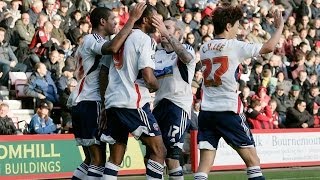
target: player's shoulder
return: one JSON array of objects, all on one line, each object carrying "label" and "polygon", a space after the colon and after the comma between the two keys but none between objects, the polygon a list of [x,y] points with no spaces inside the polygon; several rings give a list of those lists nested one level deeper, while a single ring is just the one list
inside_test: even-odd
[{"label": "player's shoulder", "polygon": [[100,43],[106,40],[100,35],[98,34],[93,33],[95,34],[88,34],[84,36],[83,40],[83,44],[87,44]]}]

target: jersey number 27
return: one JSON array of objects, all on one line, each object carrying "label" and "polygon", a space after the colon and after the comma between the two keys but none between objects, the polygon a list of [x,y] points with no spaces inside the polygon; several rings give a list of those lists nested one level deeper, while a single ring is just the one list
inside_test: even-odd
[{"label": "jersey number 27", "polygon": [[[220,57],[216,57],[212,59],[206,59],[202,60],[202,62],[205,67],[204,74],[203,72],[204,81],[204,85],[207,87],[217,87],[221,85],[222,85],[221,77],[228,69],[228,57],[226,56],[222,56]],[[220,65],[213,73],[213,79],[209,79],[209,75],[211,74],[212,68],[212,64],[220,64]]]}]

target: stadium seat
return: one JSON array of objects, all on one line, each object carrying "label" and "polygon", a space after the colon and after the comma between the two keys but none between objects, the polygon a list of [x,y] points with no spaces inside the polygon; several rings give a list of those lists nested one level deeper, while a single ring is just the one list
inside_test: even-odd
[{"label": "stadium seat", "polygon": [[9,92],[11,89],[11,87],[15,87],[15,84],[17,80],[27,80],[27,76],[26,73],[22,72],[9,72]]}]

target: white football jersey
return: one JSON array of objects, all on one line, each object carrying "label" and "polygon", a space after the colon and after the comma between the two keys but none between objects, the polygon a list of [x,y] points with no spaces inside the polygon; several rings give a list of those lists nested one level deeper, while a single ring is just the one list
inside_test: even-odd
[{"label": "white football jersey", "polygon": [[177,55],[175,52],[167,53],[164,49],[160,49],[156,51],[155,58],[155,76],[157,77],[160,87],[156,93],[154,104],[155,106],[164,98],[169,100],[181,108],[185,111],[190,114],[192,105],[193,97],[191,89],[191,85],[194,74],[196,64],[195,61],[195,53],[193,49],[190,45],[184,45],[185,49],[192,54],[193,58],[188,64],[184,64],[183,62],[179,60]]},{"label": "white football jersey", "polygon": [[[100,60],[103,56],[102,57],[101,49],[103,45],[106,41],[103,37],[97,34],[89,34],[84,37],[83,43],[78,48],[75,55],[77,61],[76,64],[76,70],[75,74],[77,78],[78,82],[77,86],[70,96],[68,102],[69,105],[76,106],[78,102],[85,101],[101,101],[101,98],[99,90],[99,73],[101,65]],[[99,58],[99,61],[95,63],[95,58]],[[93,71],[91,72],[88,74],[89,71]]]},{"label": "white football jersey", "polygon": [[110,65],[109,74],[109,84],[106,91],[105,96],[105,107],[108,108],[114,107],[123,108],[134,109],[141,108],[147,103],[151,102],[151,97],[148,89],[145,84],[140,71],[141,70],[147,67],[154,69],[155,63],[154,65],[155,42],[146,34],[139,29],[134,29],[125,41],[124,46],[120,49],[118,53],[113,55],[113,60]]},{"label": "white football jersey", "polygon": [[237,89],[238,91],[238,85],[236,77],[239,64],[248,58],[258,56],[259,52],[262,47],[262,44],[255,44],[239,41],[235,39],[214,39],[202,45],[200,49],[200,55],[204,71],[203,74],[204,82],[202,86],[203,91],[201,107],[201,110],[208,111],[232,111],[236,113],[242,113],[243,109],[242,103],[238,96]]}]

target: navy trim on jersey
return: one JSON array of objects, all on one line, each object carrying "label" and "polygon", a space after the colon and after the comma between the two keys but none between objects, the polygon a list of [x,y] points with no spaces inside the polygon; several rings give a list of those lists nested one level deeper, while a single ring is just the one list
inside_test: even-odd
[{"label": "navy trim on jersey", "polygon": [[184,63],[178,58],[177,65],[181,76],[184,81],[189,84],[188,77],[188,69],[186,64]]}]

